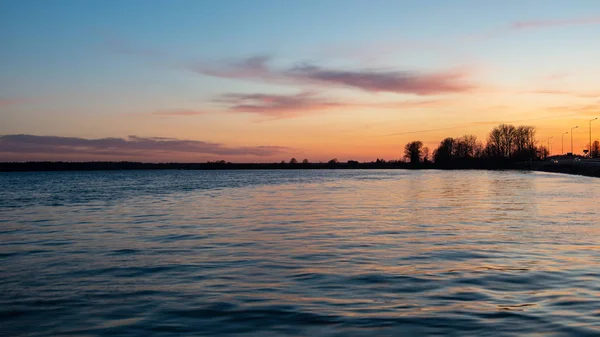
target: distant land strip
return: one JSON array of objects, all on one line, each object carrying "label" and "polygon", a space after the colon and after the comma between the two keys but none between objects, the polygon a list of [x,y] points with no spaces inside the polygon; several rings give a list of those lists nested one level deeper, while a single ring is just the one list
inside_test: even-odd
[{"label": "distant land strip", "polygon": [[520,162],[516,163],[507,161],[479,161],[474,160],[455,164],[449,165],[437,165],[431,162],[415,164],[403,161],[373,162],[356,162],[358,161],[315,163],[291,163],[287,162],[275,163],[234,163],[222,161],[201,163],[155,163],[131,162],[0,162],[0,172],[27,172],[62,171],[106,171],[139,170],[294,170],[327,169],[390,169],[425,170],[429,169],[452,170],[512,170],[539,171],[580,175],[595,177],[600,177],[600,166],[590,166],[583,164],[568,163],[556,165],[549,161]]}]

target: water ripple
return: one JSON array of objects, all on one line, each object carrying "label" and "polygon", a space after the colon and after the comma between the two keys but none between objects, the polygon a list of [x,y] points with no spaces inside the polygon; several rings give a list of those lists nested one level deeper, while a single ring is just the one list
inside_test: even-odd
[{"label": "water ripple", "polygon": [[443,335],[448,336],[600,336],[600,210],[600,181],[590,178],[537,173],[467,171],[320,171],[175,171],[0,173],[0,336],[230,336],[399,336]]}]

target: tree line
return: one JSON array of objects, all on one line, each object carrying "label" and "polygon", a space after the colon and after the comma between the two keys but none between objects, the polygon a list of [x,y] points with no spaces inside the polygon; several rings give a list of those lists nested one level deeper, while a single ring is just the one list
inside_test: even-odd
[{"label": "tree line", "polygon": [[[413,141],[406,144],[404,148],[404,159],[414,165],[429,164],[432,160],[435,166],[446,167],[480,166],[484,164],[505,164],[521,162],[528,162],[546,159],[549,154],[548,149],[536,140],[536,128],[532,126],[517,126],[502,124],[493,128],[489,133],[485,142],[480,140],[474,135],[466,135],[456,138],[449,137],[442,140],[436,149],[430,155],[430,150],[420,141]],[[594,145],[598,146],[597,141],[592,146],[592,155],[598,156],[598,151],[594,151]]]}]

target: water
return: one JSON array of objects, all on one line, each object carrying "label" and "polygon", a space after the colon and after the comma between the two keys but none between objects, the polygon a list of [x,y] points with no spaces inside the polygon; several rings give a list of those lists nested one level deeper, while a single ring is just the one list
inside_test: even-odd
[{"label": "water", "polygon": [[599,336],[600,328],[600,179],[544,173],[467,171],[322,171],[177,171],[26,173],[0,173],[0,336],[372,336],[451,335],[503,336],[516,335]]}]

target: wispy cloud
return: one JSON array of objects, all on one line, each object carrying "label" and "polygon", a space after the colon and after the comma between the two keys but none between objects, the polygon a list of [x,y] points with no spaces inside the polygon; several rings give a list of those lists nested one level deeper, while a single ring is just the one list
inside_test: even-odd
[{"label": "wispy cloud", "polygon": [[326,84],[347,86],[371,92],[382,92],[405,93],[420,95],[431,95],[449,93],[465,92],[473,88],[473,86],[465,82],[466,74],[461,72],[450,72],[426,74],[410,71],[395,71],[375,70],[365,69],[356,71],[352,71],[329,69],[310,65],[295,68],[286,72],[295,78],[318,82]]},{"label": "wispy cloud", "polygon": [[278,119],[283,118],[292,118],[321,112],[326,110],[364,108],[393,109],[399,110],[425,107],[445,102],[440,99],[417,99],[401,101],[367,103],[363,102],[332,100],[314,92],[301,92],[287,95],[279,94],[251,93],[252,94],[232,93],[226,93],[216,98],[213,102],[224,104],[226,111],[237,113],[251,113]]},{"label": "wispy cloud", "polygon": [[542,90],[534,90],[525,92],[525,93],[534,94],[560,95],[566,95],[583,98],[595,98],[600,97],[600,92],[580,92],[568,90],[540,89]]},{"label": "wispy cloud", "polygon": [[152,114],[158,116],[172,117],[179,116],[193,116],[202,115],[207,113],[208,112],[203,110],[181,109],[170,109],[168,110],[161,110],[153,112]]},{"label": "wispy cloud", "polygon": [[144,48],[135,46],[120,39],[111,38],[103,41],[101,45],[102,48],[110,52],[118,54],[130,55],[143,57],[148,58],[153,58],[160,57],[164,56],[164,52],[157,49]]},{"label": "wispy cloud", "polygon": [[577,18],[573,19],[557,20],[539,20],[519,21],[511,23],[510,28],[514,30],[522,30],[542,28],[562,26],[589,25],[593,25],[600,24],[600,16],[593,16],[595,17]]},{"label": "wispy cloud", "polygon": [[265,55],[259,55],[239,60],[233,60],[217,62],[207,62],[205,61],[195,62],[189,65],[189,68],[193,71],[204,75],[223,78],[244,79],[267,79],[276,77],[276,74],[272,72],[268,64],[270,57]]},{"label": "wispy cloud", "polygon": [[558,90],[545,89],[547,90],[541,89],[543,90],[536,90],[528,91],[525,93],[538,94],[550,94],[554,95],[558,94],[559,95],[572,94],[572,91]]},{"label": "wispy cloud", "polygon": [[[507,35],[517,32],[522,32],[531,30],[544,29],[558,27],[578,26],[589,25],[595,25],[600,24],[600,16],[589,17],[568,19],[546,20],[527,20],[510,22],[503,26],[484,32],[478,32],[473,35],[463,37],[463,40],[474,42],[479,42]],[[565,76],[560,76],[554,79],[560,78]]]},{"label": "wispy cloud", "polygon": [[578,115],[600,117],[600,101],[589,104],[577,104],[565,106],[550,106],[543,109],[550,112],[570,112],[570,114],[564,116],[576,116]]},{"label": "wispy cloud", "polygon": [[451,100],[445,99],[427,99],[423,100],[410,100],[390,102],[371,104],[365,104],[362,106],[366,107],[385,108],[392,109],[396,109],[399,111],[406,109],[420,108],[438,106],[444,106],[450,104]]},{"label": "wispy cloud", "polygon": [[542,80],[547,81],[558,81],[566,79],[570,77],[571,75],[572,74],[562,72],[563,73],[559,72],[551,74],[550,74],[546,76],[542,77]]},{"label": "wispy cloud", "polygon": [[569,107],[569,110],[585,116],[589,116],[600,117],[600,101],[598,101],[598,102],[590,104],[584,105],[580,105]]},{"label": "wispy cloud", "polygon": [[600,102],[597,103],[584,106],[581,107],[576,110],[579,113],[586,116],[592,116],[596,117],[596,116],[600,117]]},{"label": "wispy cloud", "polygon": [[452,71],[425,73],[417,71],[411,71],[371,69],[345,70],[318,66],[311,64],[306,64],[284,69],[275,69],[269,65],[270,58],[263,56],[258,56],[235,62],[226,62],[218,64],[195,64],[190,67],[193,71],[205,75],[226,78],[247,79],[269,81],[279,83],[302,84],[347,87],[369,92],[387,92],[403,94],[430,95],[467,92],[474,88],[474,85],[468,82],[468,74],[464,71]]},{"label": "wispy cloud", "polygon": [[45,136],[20,134],[16,135],[6,135],[0,136],[0,153],[11,154],[69,154],[114,156],[118,157],[127,156],[151,156],[162,153],[174,153],[198,155],[241,156],[248,155],[261,157],[274,155],[285,152],[290,149],[285,147],[275,146],[229,147],[222,144],[192,140],[184,140],[175,138],[130,136],[126,138],[111,138],[89,139],[73,137]]},{"label": "wispy cloud", "polygon": [[345,106],[345,104],[338,102],[328,100],[312,92],[301,92],[301,93],[289,95],[263,94],[259,93],[249,94],[227,93],[220,96],[216,101],[230,105],[227,109],[233,112],[241,112],[254,113],[277,118],[295,117],[300,115],[307,114],[317,111]]}]

